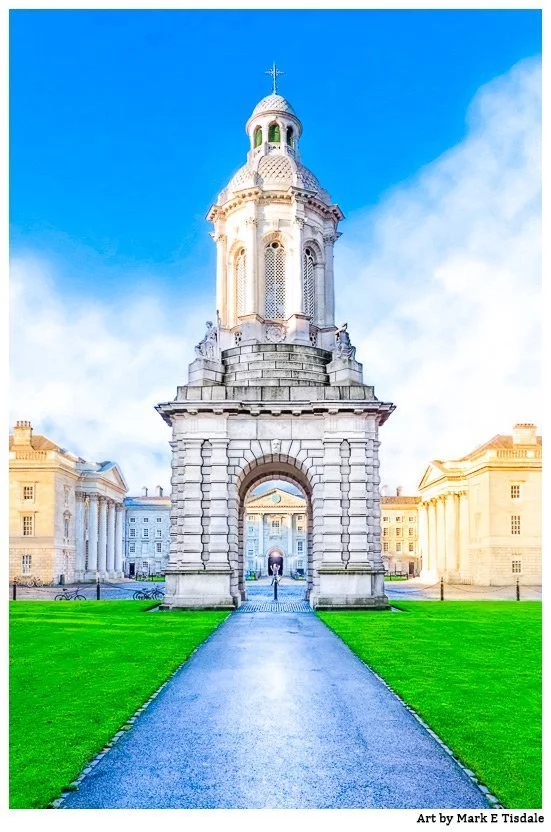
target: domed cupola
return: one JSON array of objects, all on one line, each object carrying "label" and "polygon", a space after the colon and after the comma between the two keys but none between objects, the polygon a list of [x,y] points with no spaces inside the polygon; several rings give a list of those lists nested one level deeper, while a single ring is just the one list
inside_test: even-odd
[{"label": "domed cupola", "polygon": [[334,328],[333,246],[338,237],[337,226],[343,215],[314,175],[300,160],[299,143],[303,127],[291,104],[277,92],[275,80],[279,72],[275,66],[269,72],[274,78],[273,91],[257,104],[246,124],[249,146],[246,163],[232,177],[207,215],[216,227],[213,236],[217,245],[217,288],[222,348],[236,344],[261,343],[277,338],[287,343],[316,345],[323,348],[332,345]]}]

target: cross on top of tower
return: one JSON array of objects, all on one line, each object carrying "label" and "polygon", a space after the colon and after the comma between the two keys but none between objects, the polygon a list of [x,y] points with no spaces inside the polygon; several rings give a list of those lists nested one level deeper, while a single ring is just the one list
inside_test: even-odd
[{"label": "cross on top of tower", "polygon": [[285,73],[278,69],[274,61],[271,69],[267,70],[265,74],[271,74],[273,81],[273,94],[277,94],[277,76]]}]

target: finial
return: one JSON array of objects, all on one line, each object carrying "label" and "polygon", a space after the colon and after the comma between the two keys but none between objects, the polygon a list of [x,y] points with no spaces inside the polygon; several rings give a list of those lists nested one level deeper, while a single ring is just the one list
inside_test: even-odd
[{"label": "finial", "polygon": [[271,69],[267,70],[265,74],[271,74],[273,81],[273,94],[277,94],[277,76],[285,73],[278,69],[274,61]]}]

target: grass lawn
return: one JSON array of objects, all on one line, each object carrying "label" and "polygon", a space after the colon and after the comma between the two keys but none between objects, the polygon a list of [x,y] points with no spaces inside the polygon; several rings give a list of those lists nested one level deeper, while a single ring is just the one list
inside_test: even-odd
[{"label": "grass lawn", "polygon": [[541,809],[541,602],[475,601],[409,601],[392,604],[405,612],[320,612],[319,617],[332,629],[412,707],[454,752],[508,808]]},{"label": "grass lawn", "polygon": [[156,604],[151,602],[115,601],[73,603],[19,601],[10,603],[10,808],[43,808],[71,782],[90,759],[98,753],[126,720],[227,616],[228,612],[146,612]]}]

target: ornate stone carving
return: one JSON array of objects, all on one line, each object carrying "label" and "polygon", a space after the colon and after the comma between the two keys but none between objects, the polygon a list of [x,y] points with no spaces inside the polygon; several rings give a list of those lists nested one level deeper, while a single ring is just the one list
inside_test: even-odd
[{"label": "ornate stone carving", "polygon": [[279,439],[273,439],[271,443],[271,449],[273,454],[279,453],[281,449],[281,440]]},{"label": "ornate stone carving", "polygon": [[212,321],[206,321],[206,332],[203,338],[195,347],[195,353],[198,358],[204,358],[215,361],[219,359],[218,328],[213,325]]},{"label": "ornate stone carving", "polygon": [[344,323],[335,333],[335,349],[333,352],[333,358],[348,358],[355,361],[356,347],[352,346],[349,335],[347,331],[347,323]]},{"label": "ornate stone carving", "polygon": [[317,347],[318,333],[318,327],[312,324],[310,324],[309,332],[310,342],[313,347]]},{"label": "ornate stone carving", "polygon": [[271,343],[278,343],[284,341],[286,336],[286,330],[284,326],[280,325],[269,325],[266,330],[266,340]]}]

